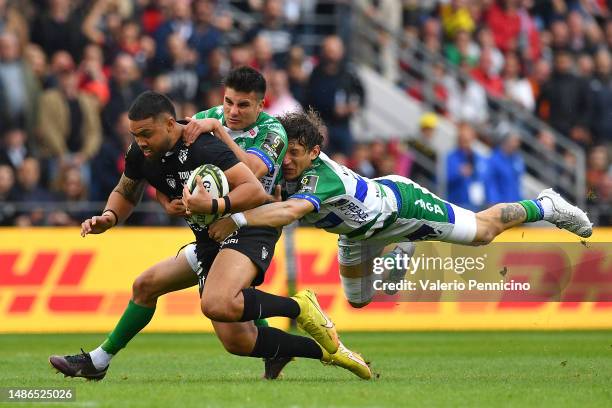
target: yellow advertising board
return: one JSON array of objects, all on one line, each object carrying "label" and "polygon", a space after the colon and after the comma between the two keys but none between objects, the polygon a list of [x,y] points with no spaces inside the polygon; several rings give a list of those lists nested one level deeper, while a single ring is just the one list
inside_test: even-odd
[{"label": "yellow advertising board", "polygon": [[[132,282],[137,275],[156,262],[176,255],[177,249],[194,238],[187,228],[126,228],[114,229],[102,235],[81,238],[76,228],[0,229],[0,332],[106,332],[113,328],[130,298]],[[298,289],[307,287],[315,290],[323,307],[331,316],[340,330],[435,330],[506,329],[585,329],[612,328],[612,302],[375,302],[362,309],[354,309],[346,302],[339,279],[337,257],[337,236],[313,229],[298,229],[295,234],[295,249],[297,271],[296,284]],[[212,327],[200,310],[197,287],[162,296],[158,302],[155,316],[146,331],[211,331]],[[590,248],[564,231],[527,228],[511,231],[503,235],[499,241],[531,242],[576,242],[587,257]],[[277,246],[273,262],[261,289],[278,294],[287,294],[286,261],[282,239]],[[588,242],[612,242],[612,229],[598,229]],[[612,282],[612,264],[597,265],[600,278]],[[287,319],[274,319],[273,324],[279,327],[287,327]]]},{"label": "yellow advertising board", "polygon": [[[118,228],[101,235],[90,235],[82,239],[77,228],[48,228],[28,229],[9,228],[0,230],[0,332],[63,332],[108,331],[113,328],[130,299],[132,284],[136,276],[157,262],[176,255],[178,249],[185,244],[193,241],[193,235],[188,228]],[[210,322],[201,312],[197,286],[160,297],[154,317],[146,331],[213,331]],[[266,281],[262,288],[271,292],[284,294],[287,290],[282,242],[278,246],[278,253],[266,275]],[[286,319],[280,319],[279,325],[287,325]]]}]

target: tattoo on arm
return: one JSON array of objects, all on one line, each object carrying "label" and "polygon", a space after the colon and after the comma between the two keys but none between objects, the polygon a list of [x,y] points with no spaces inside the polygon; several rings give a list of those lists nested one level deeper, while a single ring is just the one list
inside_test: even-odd
[{"label": "tattoo on arm", "polygon": [[522,205],[515,203],[507,205],[501,209],[501,220],[504,224],[524,219],[526,216],[525,210]]},{"label": "tattoo on arm", "polygon": [[141,199],[145,188],[145,180],[133,180],[129,178],[124,175],[122,175],[120,180],[114,191],[120,194],[127,200],[133,204],[137,205]]}]

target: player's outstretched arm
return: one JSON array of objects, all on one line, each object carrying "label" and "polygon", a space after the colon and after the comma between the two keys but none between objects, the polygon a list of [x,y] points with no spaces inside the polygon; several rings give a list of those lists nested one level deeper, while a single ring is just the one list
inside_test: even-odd
[{"label": "player's outstretched arm", "polygon": [[187,145],[194,142],[200,134],[211,132],[219,139],[227,145],[241,162],[245,164],[253,173],[258,179],[267,174],[269,170],[263,160],[253,154],[245,152],[231,137],[223,127],[220,121],[214,118],[196,119],[186,117],[185,120],[190,123],[184,126],[183,139]]},{"label": "player's outstretched arm", "polygon": [[304,199],[289,199],[289,200],[265,205],[240,213],[233,214],[230,218],[225,218],[218,221],[209,226],[209,236],[216,241],[220,242],[240,227],[251,226],[281,227],[287,225],[311,212],[315,209],[312,203]]},{"label": "player's outstretched arm", "polygon": [[101,215],[93,217],[84,221],[81,225],[81,236],[85,237],[88,234],[98,234],[102,233],[128,218],[134,208],[139,202],[144,191],[145,185],[144,180],[133,180],[123,175],[118,184],[109,196],[104,210]]}]

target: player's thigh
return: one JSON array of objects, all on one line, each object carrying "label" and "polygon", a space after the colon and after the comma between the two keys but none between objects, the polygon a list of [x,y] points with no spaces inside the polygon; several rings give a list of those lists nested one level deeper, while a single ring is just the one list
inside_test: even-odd
[{"label": "player's thigh", "polygon": [[145,291],[151,295],[159,296],[163,294],[187,288],[197,284],[197,276],[192,267],[188,261],[184,249],[178,255],[159,262],[145,271],[138,277],[134,283],[134,291]]},{"label": "player's thigh", "polygon": [[246,322],[223,322],[211,321],[217,336],[227,351],[233,354],[240,355],[249,355],[254,348],[257,336],[257,329],[252,321]]},{"label": "player's thigh", "polygon": [[217,255],[208,273],[204,287],[202,298],[233,298],[243,289],[249,287],[258,274],[258,268],[248,256],[234,249],[224,248]]}]

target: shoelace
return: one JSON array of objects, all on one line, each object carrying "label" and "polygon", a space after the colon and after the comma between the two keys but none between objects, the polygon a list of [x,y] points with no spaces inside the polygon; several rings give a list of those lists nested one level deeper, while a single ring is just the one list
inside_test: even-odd
[{"label": "shoelace", "polygon": [[67,361],[73,363],[77,363],[86,362],[89,358],[88,354],[81,348],[81,350],[82,354],[76,355],[67,356],[65,357]]}]

